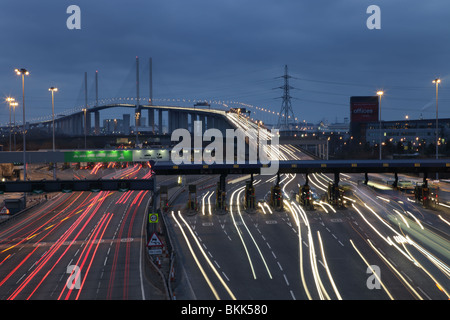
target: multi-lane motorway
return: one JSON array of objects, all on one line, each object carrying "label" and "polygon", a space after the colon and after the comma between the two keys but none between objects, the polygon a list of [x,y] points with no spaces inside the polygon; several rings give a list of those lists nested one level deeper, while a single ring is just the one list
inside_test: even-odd
[{"label": "multi-lane motorway", "polygon": [[[279,299],[283,300],[320,299],[450,299],[450,251],[449,216],[442,212],[425,209],[397,191],[383,191],[371,188],[361,183],[362,177],[343,175],[341,183],[352,189],[346,195],[346,209],[336,209],[318,199],[314,210],[306,210],[298,205],[293,194],[298,192],[298,186],[305,183],[303,175],[283,175],[281,179],[284,193],[284,210],[276,212],[267,205],[270,188],[274,183],[275,177],[255,176],[256,198],[262,201],[256,212],[244,211],[242,198],[246,179],[228,176],[227,190],[229,210],[227,214],[217,214],[214,210],[215,186],[200,183],[198,199],[201,208],[195,216],[186,213],[186,195],[180,195],[173,204],[167,218],[170,231],[174,234],[179,254],[179,279],[174,291],[178,299],[249,299],[264,300]],[[313,191],[320,196],[324,191],[330,177],[315,174],[308,178]],[[305,158],[297,148],[288,147],[281,150],[288,158]]]},{"label": "multi-lane motorway", "polygon": [[[228,175],[226,179],[227,197],[227,211],[217,211],[215,207],[217,176],[190,177],[190,184],[197,184],[198,212],[187,212],[188,192],[173,193],[178,187],[171,190],[170,209],[160,217],[169,234],[165,235],[175,250],[175,262],[171,270],[170,291],[177,300],[340,300],[387,300],[391,299],[446,300],[450,298],[450,216],[445,206],[435,210],[425,209],[409,196],[398,191],[373,188],[362,183],[362,175],[342,175],[340,184],[346,186],[345,208],[333,208],[322,197],[331,178],[324,174],[310,174],[308,180],[315,197],[315,210],[301,207],[294,197],[306,180],[304,175],[282,174],[283,210],[277,211],[269,206],[269,193],[278,176],[254,175],[257,204],[256,210],[246,211],[243,206],[244,188],[249,176]],[[167,298],[167,292],[156,286],[147,262],[146,243],[147,206],[151,198],[150,191],[102,191],[58,194],[0,225],[0,300],[46,299],[159,300]],[[150,178],[152,171],[136,163],[125,168],[95,168],[88,170],[66,170],[61,173],[77,179],[98,177],[119,179]],[[280,145],[279,160],[309,159],[299,148]],[[176,181],[176,176],[157,178],[158,185]],[[234,119],[239,127],[249,126],[249,122]]]},{"label": "multi-lane motorway", "polygon": [[[245,182],[250,176],[227,176],[227,213],[215,211],[216,177],[191,177],[191,183],[197,182],[198,213],[186,212],[187,192],[173,198],[170,209],[163,217],[176,250],[175,279],[172,284],[174,299],[294,300],[343,299],[448,299],[450,286],[449,215],[443,211],[426,209],[411,200],[409,196],[393,190],[380,190],[361,184],[362,176],[342,175],[340,184],[348,186],[345,209],[336,209],[320,199],[330,178],[325,175],[312,174],[308,182],[316,196],[315,210],[305,210],[295,200],[295,194],[305,182],[304,175],[281,175],[284,199],[284,211],[276,211],[268,205],[269,192],[277,177],[258,175],[254,177],[258,207],[249,213],[243,206]],[[145,228],[147,216],[145,209],[151,195],[146,191],[104,192],[80,192],[59,194],[0,226],[0,299],[115,299],[144,299],[157,300],[166,298],[166,294],[149,281],[145,256]],[[81,179],[101,174],[106,178],[149,178],[151,171],[136,164],[123,169],[77,170],[67,172]],[[294,146],[282,147],[284,157],[303,159],[307,156]],[[159,177],[161,184],[166,177]]]},{"label": "multi-lane motorway", "polygon": [[[61,194],[37,206],[15,219],[2,224],[0,228],[0,299],[47,299],[161,299],[165,295],[153,287],[146,277],[143,260],[143,246],[145,246],[145,207],[151,195],[146,191],[112,192],[103,191],[98,193],[84,192],[76,192],[69,194]],[[107,177],[147,177],[151,174],[149,169],[137,165],[124,169],[111,169],[103,173]],[[79,170],[71,173],[76,177],[94,176],[98,173],[94,170]]]}]

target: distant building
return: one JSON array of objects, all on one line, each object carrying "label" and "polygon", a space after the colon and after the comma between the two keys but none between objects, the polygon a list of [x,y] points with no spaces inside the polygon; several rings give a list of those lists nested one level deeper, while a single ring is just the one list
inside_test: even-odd
[{"label": "distant building", "polygon": [[369,123],[377,122],[379,118],[379,104],[378,96],[355,96],[350,98],[350,134],[358,141],[362,142],[366,142],[366,131]]},{"label": "distant building", "polygon": [[123,132],[125,135],[129,135],[131,130],[130,129],[130,121],[131,117],[130,114],[123,114]]},{"label": "distant building", "polygon": [[318,127],[317,130],[320,132],[327,134],[332,134],[330,133],[337,134],[348,134],[350,130],[350,124],[348,120],[348,118],[344,118],[344,122],[342,123],[335,122],[330,124],[321,122]]},{"label": "distant building", "polygon": [[[416,144],[421,143],[435,143],[436,139],[435,135],[436,123],[436,119],[429,119],[411,120],[392,121],[382,121],[381,134],[381,138],[382,142],[388,140],[393,143],[397,143],[399,142]],[[379,122],[371,122],[366,124],[365,140],[372,145],[379,144],[380,135]],[[443,144],[450,136],[450,119],[446,118],[442,119],[438,119],[438,136]]]}]

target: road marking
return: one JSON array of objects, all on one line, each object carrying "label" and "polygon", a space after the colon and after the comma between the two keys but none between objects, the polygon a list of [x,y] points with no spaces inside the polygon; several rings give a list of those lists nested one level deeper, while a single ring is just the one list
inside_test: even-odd
[{"label": "road marking", "polygon": [[19,278],[19,280],[15,283],[18,284],[26,274],[23,274],[21,278]]},{"label": "road marking", "polygon": [[411,282],[413,282],[411,278],[403,271],[401,270],[400,272]]},{"label": "road marking", "polygon": [[430,300],[432,300],[421,288],[417,286],[418,289]]},{"label": "road marking", "polygon": [[321,264],[324,269],[326,269],[325,265],[323,263],[319,258],[318,260],[320,264]]},{"label": "road marking", "polygon": [[289,283],[287,278],[285,274],[283,274],[286,284],[289,286]]},{"label": "road marking", "polygon": [[283,269],[280,263],[279,262],[278,260],[277,263],[280,269],[280,271],[283,271]]},{"label": "road marking", "polygon": [[292,290],[290,290],[290,293],[293,299],[293,300],[297,300],[296,299]]}]

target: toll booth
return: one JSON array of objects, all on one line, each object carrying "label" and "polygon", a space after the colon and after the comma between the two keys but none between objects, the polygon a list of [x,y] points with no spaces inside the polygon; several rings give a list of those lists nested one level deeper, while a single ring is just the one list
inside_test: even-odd
[{"label": "toll booth", "polygon": [[328,185],[327,196],[328,203],[329,203],[334,206],[339,207],[343,207],[344,205],[344,189],[342,188],[338,185],[334,183],[330,182]]},{"label": "toll booth", "polygon": [[277,181],[275,185],[271,187],[270,204],[275,210],[282,210],[283,208],[283,199],[282,192],[281,188],[279,184],[280,178],[279,174],[278,173]]},{"label": "toll booth", "polygon": [[304,185],[299,188],[299,192],[296,197],[297,202],[304,207],[309,210],[313,210],[314,208],[311,192],[309,185]]},{"label": "toll booth", "polygon": [[245,193],[244,198],[244,205],[245,209],[250,210],[256,209],[255,208],[255,189],[253,185],[253,179],[246,181]]},{"label": "toll booth", "polygon": [[271,194],[270,205],[276,210],[282,210],[283,208],[283,206],[281,188],[279,185],[276,185],[271,188]]},{"label": "toll booth", "polygon": [[417,184],[414,191],[415,199],[418,203],[420,203],[426,207],[430,205],[429,189],[427,184]]},{"label": "toll booth", "polygon": [[198,207],[197,198],[197,190],[196,185],[189,185],[188,187],[189,195],[188,193],[188,198],[187,209],[190,211],[197,211]]},{"label": "toll booth", "polygon": [[423,206],[428,208],[435,207],[439,202],[438,192],[438,188],[429,187],[425,180],[425,182],[421,184],[417,183],[414,190],[414,194],[416,202],[421,203]]},{"label": "toll booth", "polygon": [[161,213],[162,212],[168,212],[169,208],[168,197],[168,189],[167,185],[162,185],[159,190],[160,204]]},{"label": "toll booth", "polygon": [[219,179],[219,182],[217,183],[216,194],[216,209],[219,210],[226,210],[226,175],[222,174]]}]

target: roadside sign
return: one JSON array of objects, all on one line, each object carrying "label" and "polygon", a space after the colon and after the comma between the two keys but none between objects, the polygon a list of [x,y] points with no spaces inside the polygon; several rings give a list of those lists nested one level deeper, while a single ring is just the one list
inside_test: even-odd
[{"label": "roadside sign", "polygon": [[149,223],[158,223],[159,219],[158,214],[156,213],[150,213],[149,216]]},{"label": "roadside sign", "polygon": [[155,231],[150,238],[149,243],[148,241],[147,247],[155,248],[162,248],[163,246],[161,239],[160,239],[156,233]]},{"label": "roadside sign", "polygon": [[131,150],[102,150],[100,151],[68,151],[64,152],[64,162],[111,162],[109,161],[118,162],[131,162],[133,159],[133,154]]},{"label": "roadside sign", "polygon": [[0,210],[0,214],[4,214],[9,215],[10,213],[9,209],[5,206],[2,206],[4,207]]}]

